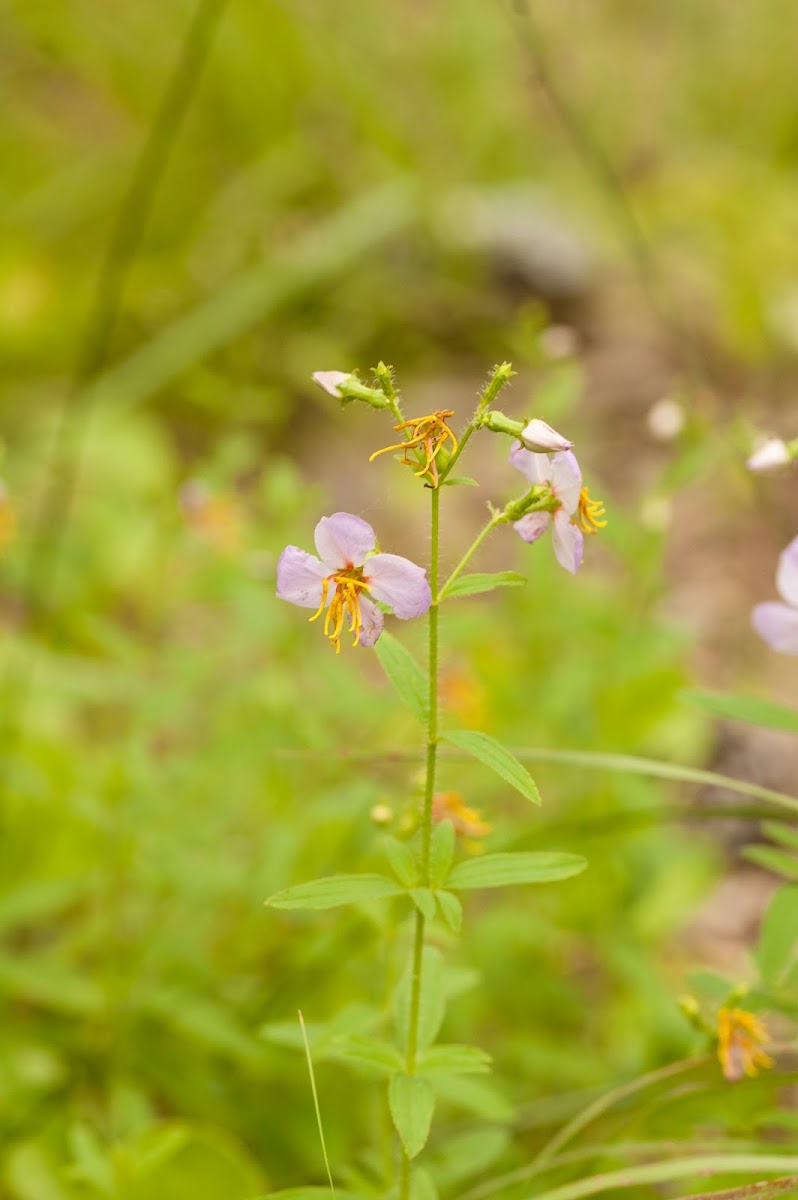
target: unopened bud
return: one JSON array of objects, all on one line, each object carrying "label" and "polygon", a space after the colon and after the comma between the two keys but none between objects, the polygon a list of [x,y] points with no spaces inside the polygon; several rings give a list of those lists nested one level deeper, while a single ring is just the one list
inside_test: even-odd
[{"label": "unopened bud", "polygon": [[559,433],[545,421],[536,418],[529,421],[522,431],[520,439],[527,450],[538,453],[555,453],[570,450],[574,444]]},{"label": "unopened bud", "polygon": [[771,438],[760,445],[749,458],[746,465],[752,471],[764,473],[778,469],[789,464],[792,460],[791,447],[780,438]]},{"label": "unopened bud", "polygon": [[384,803],[378,803],[371,808],[370,813],[370,818],[373,823],[378,826],[387,826],[393,819],[393,811],[391,807]]},{"label": "unopened bud", "polygon": [[345,403],[357,399],[365,402],[375,408],[389,408],[390,402],[383,391],[368,387],[362,383],[355,374],[336,371],[322,371],[313,373],[312,377],[315,383],[329,394]]}]

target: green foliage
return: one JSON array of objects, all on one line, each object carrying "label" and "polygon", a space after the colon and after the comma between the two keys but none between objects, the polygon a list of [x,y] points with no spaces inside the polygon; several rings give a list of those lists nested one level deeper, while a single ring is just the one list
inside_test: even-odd
[{"label": "green foliage", "polygon": [[324,909],[363,902],[399,894],[404,890],[387,877],[375,875],[342,875],[319,879],[285,889],[272,896],[267,902],[272,907],[286,909]]},{"label": "green foliage", "polygon": [[376,653],[385,672],[403,703],[424,723],[428,719],[429,697],[429,684],[426,676],[406,648],[390,634],[383,633],[376,645]]},{"label": "green foliage", "polygon": [[461,575],[450,585],[446,588],[445,595],[449,597],[467,596],[490,592],[497,588],[507,586],[518,586],[526,583],[526,577],[516,572],[506,571],[489,574],[480,573]]},{"label": "green foliage", "polygon": [[490,854],[456,865],[446,881],[450,887],[462,889],[506,887],[516,884],[553,882],[581,873],[587,866],[586,860],[579,855],[553,852],[527,852]]},{"label": "green foliage", "polygon": [[480,731],[456,730],[444,732],[443,736],[446,741],[469,754],[487,766],[533,803],[540,804],[541,800],[536,784],[527,770],[515,756],[490,735]]},{"label": "green foliage", "polygon": [[794,733],[798,732],[798,711],[762,697],[746,696],[691,690],[684,690],[680,697],[690,704],[712,715],[745,722],[764,727]]},{"label": "green foliage", "polygon": [[389,1090],[390,1107],[393,1121],[407,1155],[411,1158],[416,1157],[424,1147],[428,1137],[435,1105],[435,1094],[428,1081],[421,1077],[398,1073],[391,1078]]}]

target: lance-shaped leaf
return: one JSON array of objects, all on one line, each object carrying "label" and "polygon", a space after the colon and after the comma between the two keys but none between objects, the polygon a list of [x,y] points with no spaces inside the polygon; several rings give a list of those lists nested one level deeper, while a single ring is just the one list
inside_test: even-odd
[{"label": "lance-shaped leaf", "polygon": [[428,703],[429,685],[427,677],[409,651],[389,633],[383,633],[376,644],[375,649],[378,658],[387,676],[403,703],[423,722],[427,722],[429,707]]},{"label": "lance-shaped leaf", "polygon": [[582,856],[570,853],[541,851],[537,852],[515,852],[488,854],[459,863],[451,872],[447,881],[447,887],[454,889],[493,888],[518,884],[545,883],[564,879],[580,873],[586,868],[587,862]]},{"label": "lance-shaped leaf", "polygon": [[373,874],[326,876],[325,877],[284,889],[268,899],[266,903],[274,908],[319,910],[397,895],[405,891],[399,883],[384,876]]},{"label": "lance-shaped leaf", "polygon": [[479,731],[454,730],[442,734],[443,739],[456,747],[465,751],[491,769],[528,799],[539,805],[541,800],[535,781],[520,761],[498,741],[486,733]]},{"label": "lance-shaped leaf", "polygon": [[389,1101],[393,1121],[408,1157],[412,1158],[419,1154],[427,1141],[435,1103],[435,1093],[427,1080],[401,1073],[394,1075],[391,1080],[389,1090]]},{"label": "lance-shaped leaf", "polygon": [[798,732],[798,710],[766,698],[734,694],[728,694],[686,689],[678,693],[678,698],[685,701],[693,706],[718,717],[741,721],[762,727],[791,732]]},{"label": "lance-shaped leaf", "polygon": [[507,571],[495,573],[476,573],[459,576],[448,586],[443,589],[440,597],[460,597],[489,592],[499,587],[516,586],[521,585],[527,582],[526,577],[516,572]]}]

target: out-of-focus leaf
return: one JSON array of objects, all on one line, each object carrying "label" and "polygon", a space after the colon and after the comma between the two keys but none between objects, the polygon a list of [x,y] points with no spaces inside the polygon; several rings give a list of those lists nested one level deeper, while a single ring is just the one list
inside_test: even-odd
[{"label": "out-of-focus leaf", "polygon": [[742,855],[745,859],[769,870],[790,880],[798,880],[798,856],[792,855],[785,851],[770,847],[759,845],[751,845],[743,848]]},{"label": "out-of-focus leaf", "polygon": [[761,927],[756,955],[763,981],[768,987],[778,987],[790,969],[795,963],[798,946],[798,886],[786,886],[779,889],[772,898]]},{"label": "out-of-focus leaf", "polygon": [[719,693],[697,690],[685,689],[679,693],[678,698],[712,715],[753,724],[761,727],[790,732],[798,732],[798,711],[768,699],[759,697]]},{"label": "out-of-focus leaf", "polygon": [[435,1095],[428,1081],[417,1076],[398,1073],[391,1078],[389,1093],[390,1108],[394,1124],[408,1157],[413,1158],[423,1149],[428,1137],[435,1104]]},{"label": "out-of-focus leaf", "polygon": [[459,932],[462,924],[462,906],[458,898],[454,893],[447,891],[437,891],[436,896],[443,917],[447,925],[451,928],[454,933]]},{"label": "out-of-focus leaf", "polygon": [[[423,950],[417,1045],[421,1051],[433,1042],[441,1026],[445,1011],[446,995],[442,955],[436,947],[426,946]],[[412,970],[408,968],[397,990],[395,999],[397,1040],[402,1051],[407,1049],[412,982]]]},{"label": "out-of-focus leaf", "polygon": [[456,837],[454,826],[450,820],[442,820],[436,824],[432,832],[430,844],[430,879],[433,886],[439,887],[445,882],[454,856]]},{"label": "out-of-focus leaf", "polygon": [[430,1046],[419,1058],[419,1071],[425,1075],[440,1074],[484,1074],[490,1069],[491,1059],[489,1055],[477,1047],[455,1044],[440,1044]]}]

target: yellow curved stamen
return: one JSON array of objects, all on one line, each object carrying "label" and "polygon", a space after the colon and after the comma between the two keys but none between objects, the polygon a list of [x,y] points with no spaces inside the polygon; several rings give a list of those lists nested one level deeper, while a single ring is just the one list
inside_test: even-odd
[{"label": "yellow curved stamen", "polygon": [[436,458],[447,441],[451,441],[451,453],[457,451],[458,443],[456,436],[445,421],[454,415],[454,410],[436,410],[435,412],[423,417],[409,419],[394,426],[395,431],[405,430],[409,431],[404,441],[381,448],[370,456],[369,461],[387,452],[399,450],[403,451],[401,462],[405,465],[419,467],[419,458],[408,458],[408,452],[422,450],[425,460],[414,473],[418,478],[428,474],[432,476],[433,486],[437,486],[438,476]]},{"label": "yellow curved stamen", "polygon": [[325,609],[331,583],[336,588],[326,612],[323,631],[335,648],[336,653],[340,653],[340,638],[348,619],[349,632],[355,634],[353,647],[359,644],[364,623],[360,603],[360,596],[363,591],[368,592],[371,588],[359,575],[361,568],[351,568],[347,570],[334,573],[322,580],[322,595],[320,607],[308,621],[315,621]]},{"label": "yellow curved stamen", "polygon": [[608,522],[602,519],[605,515],[605,507],[602,501],[591,499],[587,487],[583,487],[580,493],[577,511],[572,522],[586,534],[596,534],[602,529],[606,527]]}]

